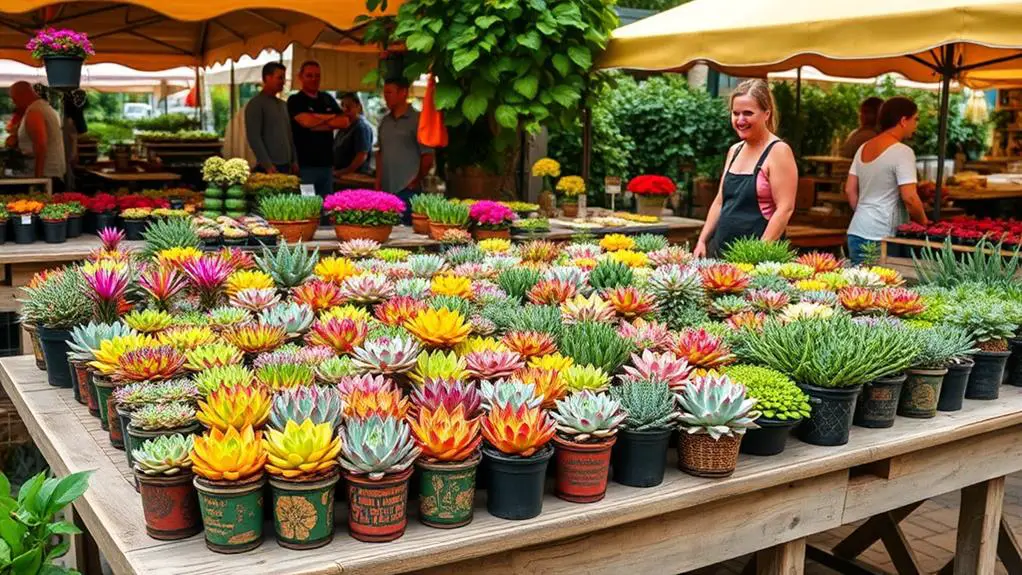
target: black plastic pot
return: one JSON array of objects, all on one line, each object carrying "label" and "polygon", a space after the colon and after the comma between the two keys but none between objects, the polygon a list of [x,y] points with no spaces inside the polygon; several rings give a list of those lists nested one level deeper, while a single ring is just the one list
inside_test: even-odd
[{"label": "black plastic pot", "polygon": [[1009,385],[1018,386],[1022,387],[1022,338],[1012,338],[1009,342],[1011,353],[1007,365],[1007,378],[1005,383]]},{"label": "black plastic pot", "polygon": [[258,247],[259,246],[274,247],[278,245],[278,240],[279,236],[277,235],[266,236],[252,235],[250,238],[249,245]]},{"label": "black plastic pot", "polygon": [[49,385],[56,387],[67,388],[72,387],[72,381],[71,370],[67,355],[69,351],[68,342],[71,338],[71,331],[51,329],[38,326],[38,335],[47,365],[47,376]]},{"label": "black plastic pot", "polygon": [[67,224],[67,239],[79,237],[82,235],[83,225],[82,217],[79,215],[74,215],[68,217]]},{"label": "black plastic pot", "polygon": [[485,458],[489,459],[489,477],[487,495],[487,510],[493,516],[513,520],[521,520],[536,517],[541,513],[542,508],[547,466],[554,453],[553,447],[548,445],[532,456],[527,458],[509,456],[485,446],[482,450]]},{"label": "black plastic pot", "polygon": [[6,242],[8,229],[8,220],[4,219],[0,219],[0,246]]},{"label": "black plastic pot", "polygon": [[784,451],[788,437],[792,429],[799,424],[802,420],[792,420],[782,421],[760,417],[755,421],[760,428],[747,430],[740,444],[740,453],[762,456],[770,456],[779,454]]},{"label": "black plastic pot", "polygon": [[105,228],[117,228],[117,218],[115,213],[106,212],[104,213],[94,213],[93,222],[94,220],[94,232],[97,234]]},{"label": "black plastic pot", "polygon": [[612,450],[612,471],[614,482],[633,487],[651,487],[661,484],[665,474],[668,445],[671,432],[670,429],[643,431],[621,429],[617,435],[617,441]]},{"label": "black plastic pot", "polygon": [[811,414],[798,429],[798,436],[805,442],[813,445],[828,446],[845,445],[848,441],[856,399],[862,387],[842,388],[822,388],[810,385],[798,386],[808,395],[811,406]]},{"label": "black plastic pot", "polygon": [[970,359],[965,363],[950,365],[942,383],[937,407],[938,411],[959,411],[962,407],[969,378],[974,365],[973,361]]},{"label": "black plastic pot", "polygon": [[53,221],[43,220],[42,224],[43,226],[44,239],[46,243],[57,244],[66,242],[67,237],[68,223],[66,219],[64,220],[55,220]]},{"label": "black plastic pot", "polygon": [[1007,360],[1011,353],[1010,351],[999,352],[979,351],[972,357],[975,363],[969,377],[965,395],[966,399],[990,400],[999,398],[999,389],[1004,377]]},{"label": "black plastic pot", "polygon": [[899,375],[880,379],[865,384],[857,402],[853,419],[855,425],[868,428],[887,428],[893,426],[902,387],[906,379],[904,373]]},{"label": "black plastic pot", "polygon": [[146,228],[146,221],[142,219],[135,220],[123,219],[123,228],[125,232],[125,240],[138,241],[143,239],[143,235],[142,235]]},{"label": "black plastic pot", "polygon": [[36,229],[35,216],[29,215],[27,216],[17,215],[12,218],[13,223],[14,237],[15,243],[20,244],[30,244],[36,242]]}]

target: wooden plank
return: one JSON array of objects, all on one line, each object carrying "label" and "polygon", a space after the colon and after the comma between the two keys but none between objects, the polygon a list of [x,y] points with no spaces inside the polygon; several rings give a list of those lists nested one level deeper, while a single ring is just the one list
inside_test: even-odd
[{"label": "wooden plank", "polygon": [[757,570],[757,575],[803,575],[805,564],[806,542],[805,537],[784,544],[760,551],[756,554]]},{"label": "wooden plank", "polygon": [[964,488],[962,494],[958,524],[956,551],[953,575],[982,575],[993,574],[997,563],[997,542],[1003,502],[1005,479],[1003,476]]},{"label": "wooden plank", "polygon": [[[886,237],[881,240],[882,243],[922,248],[929,247],[935,250],[940,250],[944,249],[944,243],[926,239],[925,240],[896,237]],[[996,253],[1004,257],[1010,257],[1014,255],[1015,250],[997,250],[990,248],[982,248],[982,252],[989,255]],[[976,246],[968,246],[953,244],[951,246],[952,251],[960,253],[973,253],[977,251]]]},{"label": "wooden plank", "polygon": [[861,525],[833,548],[833,554],[842,558],[851,559],[861,554],[879,539],[878,531],[885,514],[896,523],[900,523],[926,501],[922,500],[918,502],[896,509],[881,515],[875,515]]}]

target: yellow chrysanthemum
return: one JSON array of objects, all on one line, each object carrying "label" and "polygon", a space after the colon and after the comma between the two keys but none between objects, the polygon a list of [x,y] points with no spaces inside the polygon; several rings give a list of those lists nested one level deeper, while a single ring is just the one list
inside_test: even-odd
[{"label": "yellow chrysanthemum", "polygon": [[531,174],[535,177],[559,177],[561,172],[560,164],[555,160],[548,158],[542,158],[533,163]]},{"label": "yellow chrysanthemum", "polygon": [[649,262],[648,256],[644,253],[625,249],[612,252],[608,255],[610,259],[624,264],[634,268],[647,266]]},{"label": "yellow chrysanthemum", "polygon": [[556,186],[556,190],[566,196],[573,197],[579,196],[585,194],[586,190],[585,182],[581,177],[572,175],[574,176],[561,177]]},{"label": "yellow chrysanthemum", "polygon": [[499,238],[489,238],[478,242],[477,246],[481,251],[489,253],[504,253],[509,252],[512,246],[510,240]]},{"label": "yellow chrysanthemum", "polygon": [[361,274],[361,272],[350,259],[338,256],[329,256],[321,259],[316,265],[314,269],[314,274],[322,280],[340,284],[347,278]]},{"label": "yellow chrysanthemum", "polygon": [[632,250],[635,246],[634,240],[630,237],[620,234],[609,234],[602,238],[599,244],[602,249],[609,252],[621,250]]},{"label": "yellow chrysanthemum", "polygon": [[452,275],[440,275],[433,278],[431,284],[431,292],[435,295],[444,295],[461,297],[467,299],[471,299],[472,295],[472,289],[471,280],[465,277]]},{"label": "yellow chrysanthemum", "polygon": [[229,295],[233,295],[244,289],[261,289],[274,288],[275,284],[271,276],[259,270],[239,270],[232,273],[227,279],[225,283],[225,290]]}]

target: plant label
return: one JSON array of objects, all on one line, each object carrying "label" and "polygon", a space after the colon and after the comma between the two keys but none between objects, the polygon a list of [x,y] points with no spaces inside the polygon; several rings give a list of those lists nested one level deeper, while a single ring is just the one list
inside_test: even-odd
[{"label": "plant label", "polygon": [[27,215],[21,215],[21,224],[25,225],[29,225],[32,224],[32,217],[33,216],[25,214]]},{"label": "plant label", "polygon": [[621,178],[614,176],[606,176],[605,179],[605,193],[609,195],[613,195],[620,194],[622,189],[621,182]]},{"label": "plant label", "polygon": [[311,197],[316,195],[314,185],[310,184],[301,184],[300,187],[301,196],[306,197]]}]

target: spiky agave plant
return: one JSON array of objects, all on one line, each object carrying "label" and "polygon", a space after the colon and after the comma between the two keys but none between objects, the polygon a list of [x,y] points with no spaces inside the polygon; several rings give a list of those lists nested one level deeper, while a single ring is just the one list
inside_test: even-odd
[{"label": "spiky agave plant", "polygon": [[283,241],[280,246],[274,251],[264,247],[262,255],[255,258],[257,266],[264,272],[270,275],[277,287],[281,289],[289,289],[299,285],[306,281],[312,274],[319,257],[319,251],[317,247],[310,253],[300,241],[292,246]]},{"label": "spiky agave plant", "polygon": [[191,219],[187,218],[167,218],[152,220],[143,234],[145,244],[141,255],[147,259],[151,259],[159,252],[168,249],[178,247],[185,247],[198,248],[201,243]]}]

